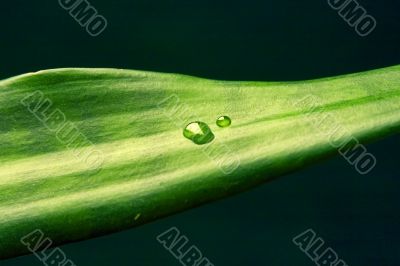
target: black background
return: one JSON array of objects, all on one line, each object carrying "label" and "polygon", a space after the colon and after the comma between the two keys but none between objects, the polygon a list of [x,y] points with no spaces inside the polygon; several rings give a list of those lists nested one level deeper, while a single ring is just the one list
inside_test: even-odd
[{"label": "black background", "polygon": [[[376,30],[368,37],[360,37],[328,4],[326,0],[297,1],[293,0],[204,1],[178,0],[151,1],[125,0],[108,1],[94,0],[89,1],[108,20],[109,26],[100,36],[93,38],[54,0],[33,1],[15,0],[2,2],[0,9],[0,79],[27,72],[60,67],[110,67],[180,73],[223,80],[301,80],[355,72],[400,64],[400,2],[396,0],[358,1],[378,22]],[[127,231],[62,247],[68,257],[78,265],[181,265],[178,261],[156,241],[156,236],[172,226],[176,226],[217,266],[249,265],[298,266],[315,264],[292,243],[292,238],[310,227],[350,265],[373,266],[400,265],[400,182],[399,157],[400,139],[398,135],[368,146],[369,151],[377,157],[378,165],[369,175],[361,176],[342,158],[338,156],[330,160],[234,197],[198,208]],[[43,265],[32,255],[0,262],[1,265]]]}]

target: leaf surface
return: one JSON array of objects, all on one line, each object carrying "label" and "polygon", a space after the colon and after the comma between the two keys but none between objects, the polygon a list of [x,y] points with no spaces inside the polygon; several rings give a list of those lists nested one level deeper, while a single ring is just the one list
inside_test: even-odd
[{"label": "leaf surface", "polygon": [[[332,78],[298,82],[236,82],[208,80],[180,75],[110,69],[56,69],[27,74],[0,82],[0,258],[8,258],[29,252],[19,239],[37,229],[42,230],[56,245],[85,239],[129,228],[190,208],[240,192],[328,157],[357,144],[371,141],[400,132],[400,66],[377,70]],[[184,127],[195,120],[207,123],[216,137],[210,144],[197,145],[182,135]],[[222,114],[232,118],[232,126],[221,129],[214,123]],[[349,161],[358,169],[363,169],[360,155],[348,153]]]}]

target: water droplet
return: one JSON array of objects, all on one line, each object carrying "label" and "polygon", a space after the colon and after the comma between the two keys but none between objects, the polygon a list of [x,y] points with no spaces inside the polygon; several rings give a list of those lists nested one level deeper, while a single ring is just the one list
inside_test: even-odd
[{"label": "water droplet", "polygon": [[184,130],[183,133],[184,136],[192,141],[196,144],[201,145],[209,143],[214,140],[215,137],[211,130],[207,124],[203,122],[195,121],[197,122],[192,122],[187,125]]},{"label": "water droplet", "polygon": [[223,128],[225,127],[229,127],[231,124],[231,119],[227,116],[221,116],[217,119],[216,123],[218,126]]}]

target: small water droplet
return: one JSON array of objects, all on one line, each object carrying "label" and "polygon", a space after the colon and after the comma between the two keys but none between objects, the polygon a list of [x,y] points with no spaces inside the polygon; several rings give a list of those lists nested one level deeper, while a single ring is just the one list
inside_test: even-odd
[{"label": "small water droplet", "polygon": [[227,116],[221,116],[217,119],[216,123],[218,126],[224,128],[224,127],[228,127],[230,126],[232,122],[230,118]]},{"label": "small water droplet", "polygon": [[192,141],[196,144],[201,145],[209,143],[214,140],[215,137],[211,130],[207,124],[203,122],[195,121],[197,122],[192,122],[187,125],[184,130],[183,133],[184,136]]}]

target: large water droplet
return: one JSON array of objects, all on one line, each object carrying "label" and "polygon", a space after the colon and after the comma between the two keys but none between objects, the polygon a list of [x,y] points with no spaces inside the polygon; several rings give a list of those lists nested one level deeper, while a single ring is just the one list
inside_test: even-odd
[{"label": "large water droplet", "polygon": [[225,127],[229,127],[231,124],[232,123],[230,118],[227,116],[221,116],[217,119],[216,123],[218,126],[223,128]]},{"label": "large water droplet", "polygon": [[189,123],[185,128],[183,132],[184,136],[192,141],[196,144],[201,145],[209,143],[214,140],[215,137],[211,130],[207,124],[203,122],[196,121],[196,122]]}]

